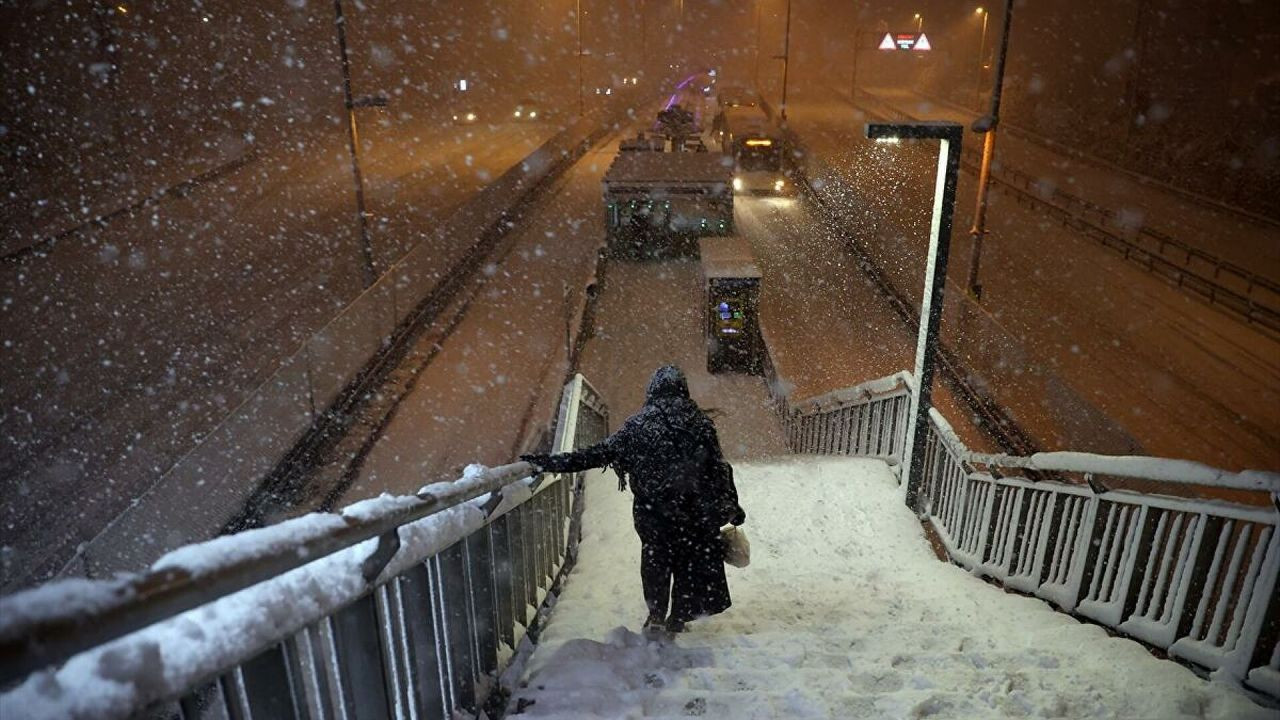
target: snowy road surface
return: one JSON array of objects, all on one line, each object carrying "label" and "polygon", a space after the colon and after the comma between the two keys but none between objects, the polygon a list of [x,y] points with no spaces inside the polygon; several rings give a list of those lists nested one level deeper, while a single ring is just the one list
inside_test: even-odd
[{"label": "snowy road surface", "polygon": [[583,349],[580,370],[607,400],[610,410],[610,430],[615,429],[642,405],[648,380],[657,367],[670,363],[680,366],[686,374],[693,399],[713,414],[723,450],[733,460],[786,452],[780,421],[769,406],[767,389],[761,377],[732,373],[707,373],[701,266],[695,257],[657,262],[609,261],[595,323],[595,334]]},{"label": "snowy road surface", "polygon": [[[0,486],[7,499],[0,517],[0,587],[36,570],[55,571],[76,545],[92,537],[257,387],[303,341],[361,292],[358,240],[354,232],[351,170],[345,143],[333,142],[263,149],[261,158],[214,182],[60,241],[44,256],[6,267],[0,289],[5,301],[0,326],[5,342],[0,361]],[[374,218],[370,231],[379,268],[424,238],[458,206],[556,131],[552,126],[523,124],[422,132],[376,133],[366,151],[368,206]]]},{"label": "snowy road surface", "polygon": [[896,480],[882,462],[863,459],[822,460],[800,457],[735,466],[753,554],[749,568],[727,568],[734,604],[725,614],[691,623],[687,632],[656,643],[637,634],[646,613],[638,577],[639,545],[630,524],[630,495],[617,492],[615,478],[599,472],[589,475],[579,562],[566,582],[509,708],[529,717],[571,719],[705,716],[711,718],[990,718],[994,717],[1259,720],[1276,717],[1231,688],[1202,680],[1180,664],[1155,658],[1141,645],[1055,611],[1042,601],[1005,592],[934,556],[917,521],[902,503]]},{"label": "snowy road surface", "polygon": [[[1118,219],[1134,228],[1143,225],[1274,281],[1280,281],[1280,226],[1273,220],[1231,210],[1215,202],[1199,200],[1171,190],[1158,181],[1152,181],[1118,170],[1107,163],[1052,150],[1028,139],[1022,134],[1002,125],[1005,130],[998,139],[996,157],[1000,164],[1035,174],[1045,192],[1056,188],[1113,211]],[[951,120],[968,127],[979,114],[947,103],[935,102],[906,88],[860,88],[860,93],[905,110],[912,116]],[[980,147],[978,136],[969,135],[964,142]]]},{"label": "snowy road surface", "polygon": [[483,269],[483,283],[458,325],[441,344],[438,355],[427,365],[363,464],[359,478],[346,497],[356,499],[383,492],[412,493],[426,482],[456,476],[464,465],[475,462],[492,465],[510,463],[533,440],[532,431],[543,426],[558,406],[561,383],[567,369],[566,334],[569,310],[578,305],[589,280],[603,232],[600,181],[616,151],[616,139],[595,147],[569,169],[526,214]]},{"label": "snowy road surface", "polygon": [[[975,176],[965,171],[960,177],[943,332],[1020,423],[1049,450],[1065,449],[1120,454],[1144,454],[1195,460],[1233,470],[1280,468],[1280,342],[1188,296],[1035,209],[1021,206],[999,191],[991,195],[990,232],[982,254],[983,309],[979,310],[963,296],[971,249],[967,233],[974,201]],[[873,145],[860,136],[864,118],[838,96],[801,97],[788,107],[791,125],[809,148],[809,176],[820,181],[849,224],[863,229],[862,238],[895,284],[917,303],[920,293],[937,150],[913,145]],[[961,309],[972,313],[977,327],[966,327],[956,320]]]},{"label": "snowy road surface", "polygon": [[[796,198],[762,198],[739,195],[735,200],[736,230],[749,241],[762,274],[761,322],[768,337],[775,369],[795,402],[913,368],[916,335],[892,309],[888,300],[865,273],[839,233],[807,201]],[[963,404],[944,380],[935,380],[934,401],[970,447],[997,450],[997,446],[980,430],[969,407]]]}]

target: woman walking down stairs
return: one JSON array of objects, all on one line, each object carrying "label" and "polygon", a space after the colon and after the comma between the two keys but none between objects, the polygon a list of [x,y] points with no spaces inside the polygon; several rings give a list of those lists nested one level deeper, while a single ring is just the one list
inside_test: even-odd
[{"label": "woman walking down stairs", "polygon": [[629,498],[616,491],[616,477],[602,473],[589,475],[581,554],[507,710],[514,716],[570,719],[704,716],[710,718],[1095,718],[1274,718],[1276,711],[1256,704],[1235,688],[1201,679],[1183,665],[1154,657],[1141,645],[1056,611],[1043,601],[1005,592],[935,558],[916,519],[902,502],[897,480],[878,460],[789,457],[772,463],[734,464],[741,503],[751,509],[752,563],[745,569],[727,568],[735,605],[726,613],[690,623],[687,633],[653,640],[640,632],[644,608],[635,589],[639,544],[630,528]]}]

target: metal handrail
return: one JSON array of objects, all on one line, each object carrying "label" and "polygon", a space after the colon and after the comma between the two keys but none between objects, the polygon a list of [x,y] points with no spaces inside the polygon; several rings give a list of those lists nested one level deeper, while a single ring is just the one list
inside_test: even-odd
[{"label": "metal handrail", "polygon": [[1227,489],[1280,493],[1280,473],[1256,470],[1231,472],[1193,461],[1147,456],[1120,456],[1068,451],[1040,452],[1023,456],[974,452],[967,448],[941,413],[935,407],[929,412],[940,438],[962,461],[972,466],[1026,470],[1048,473],[1070,473],[1107,476]]},{"label": "metal handrail", "polygon": [[[194,573],[182,567],[168,567],[163,557],[152,569],[126,579],[97,581],[112,597],[92,609],[63,611],[59,607],[35,618],[24,612],[15,623],[3,619],[17,615],[10,610],[27,601],[28,593],[40,592],[40,588],[0,599],[0,687],[6,686],[36,670],[61,663],[79,653],[236,592],[374,538],[383,538],[369,560],[382,557],[382,565],[365,564],[366,579],[372,582],[398,546],[398,528],[501,489],[533,474],[534,468],[524,461],[488,469],[447,486],[418,493],[415,500],[358,520],[339,512],[345,523],[343,527],[264,554],[250,554],[205,573]],[[298,518],[273,528],[306,519]]]}]

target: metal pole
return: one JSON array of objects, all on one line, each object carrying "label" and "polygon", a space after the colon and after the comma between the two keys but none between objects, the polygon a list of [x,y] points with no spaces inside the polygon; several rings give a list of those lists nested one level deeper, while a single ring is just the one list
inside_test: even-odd
[{"label": "metal pole", "polygon": [[866,133],[869,138],[910,138],[919,139],[938,138],[940,142],[929,242],[915,358],[913,394],[908,429],[909,439],[904,460],[906,474],[906,504],[918,511],[918,498],[922,482],[930,420],[932,384],[940,340],[940,323],[943,311],[944,294],[963,132],[961,124],[946,122],[920,122],[905,124],[868,124]]},{"label": "metal pole", "polygon": [[647,73],[648,62],[647,41],[647,21],[644,9],[644,0],[637,0],[637,5],[641,28],[641,61],[640,65],[642,73]]},{"label": "metal pole", "polygon": [[583,58],[582,25],[581,0],[576,0],[575,17],[576,21],[578,68],[578,93],[579,115],[580,117],[584,115],[583,76]]},{"label": "metal pole", "polygon": [[761,41],[761,3],[764,0],[756,0],[755,7],[755,39],[756,43],[755,52],[755,65],[754,69],[755,87],[758,93],[760,89],[759,65]]},{"label": "metal pole", "polygon": [[935,187],[935,196],[924,285],[926,292],[922,300],[921,321],[918,333],[915,366],[916,391],[913,398],[910,454],[907,460],[908,476],[906,499],[907,506],[918,510],[918,497],[922,481],[930,419],[931,393],[937,351],[940,341],[940,324],[944,303],[944,295],[961,146],[961,129],[957,125],[953,149],[951,140],[941,139]]},{"label": "metal pole", "polygon": [[967,285],[968,292],[976,300],[982,300],[982,288],[979,279],[982,246],[986,231],[986,216],[991,164],[993,159],[1003,78],[1008,46],[1013,0],[1006,0],[1000,49],[996,63],[990,113],[984,118],[979,118],[980,128],[975,123],[975,129],[985,129],[986,135],[984,140],[977,193],[976,207],[970,234],[972,240],[970,264]]},{"label": "metal pole", "polygon": [[855,29],[853,43],[853,59],[851,73],[851,79],[849,99],[851,104],[855,102],[856,94],[856,83],[858,64],[857,66],[859,47],[859,41],[860,35]]},{"label": "metal pole", "polygon": [[985,39],[987,32],[989,16],[989,10],[983,9],[983,23],[978,56],[977,77],[975,83],[975,106],[980,106],[980,93],[982,76],[983,62],[985,51]]},{"label": "metal pole", "polygon": [[787,7],[784,42],[783,65],[782,95],[781,99],[780,116],[784,124],[787,119],[786,106],[789,62],[789,45],[791,18],[791,0],[787,0]]},{"label": "metal pole", "polygon": [[341,0],[334,0],[335,22],[340,52],[345,107],[347,111],[349,138],[349,150],[355,187],[357,210],[363,265],[363,281],[366,288],[374,283],[376,276],[369,232],[360,164],[358,131],[351,85],[350,68],[345,35],[345,23]]}]

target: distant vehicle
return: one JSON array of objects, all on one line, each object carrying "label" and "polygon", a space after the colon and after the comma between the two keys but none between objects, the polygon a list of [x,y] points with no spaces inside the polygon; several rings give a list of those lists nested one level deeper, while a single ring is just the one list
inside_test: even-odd
[{"label": "distant vehicle", "polygon": [[731,170],[720,154],[706,152],[644,151],[628,150],[618,153],[604,177],[605,225],[609,247],[619,255],[636,257],[659,256],[686,249],[698,237],[730,234],[733,230],[733,192],[730,186]]},{"label": "distant vehicle", "polygon": [[540,103],[534,100],[526,98],[521,100],[516,106],[513,112],[513,120],[523,122],[536,122],[541,120],[545,120],[545,112]]},{"label": "distant vehicle", "polygon": [[476,124],[479,120],[479,114],[473,109],[468,108],[457,112],[452,115],[452,119],[455,124],[464,125]]},{"label": "distant vehicle", "polygon": [[606,85],[604,86],[597,86],[595,89],[595,95],[613,95],[613,87]]},{"label": "distant vehicle", "polygon": [[726,156],[731,157],[734,169],[733,184],[734,191],[740,193],[778,195],[791,193],[792,189],[790,179],[783,167],[783,139],[781,134],[760,108],[749,106],[726,107],[719,113],[713,126]]},{"label": "distant vehicle", "polygon": [[740,86],[722,86],[719,90],[717,97],[717,104],[722,109],[740,107],[759,107],[759,98],[755,92]]}]

